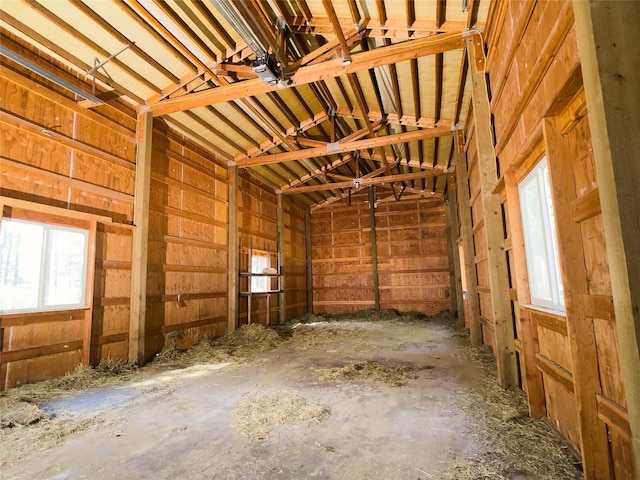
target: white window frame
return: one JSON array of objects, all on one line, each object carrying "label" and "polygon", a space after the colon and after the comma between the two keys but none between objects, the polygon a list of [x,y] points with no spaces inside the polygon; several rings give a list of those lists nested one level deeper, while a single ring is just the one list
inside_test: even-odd
[{"label": "white window frame", "polygon": [[[0,314],[36,313],[41,312],[68,310],[86,308],[87,298],[87,278],[90,247],[89,243],[90,239],[89,230],[85,228],[40,221],[36,221],[5,217],[0,224],[0,234],[3,225],[7,223],[16,223],[36,225],[43,229],[43,237],[41,251],[39,252],[40,258],[39,285],[38,283],[37,304],[35,307],[3,309],[0,305]],[[81,289],[81,297],[78,303],[46,305],[47,282],[47,278],[51,268],[50,242],[47,240],[52,231],[64,231],[82,234],[84,237],[84,249],[82,257],[82,264],[80,269],[81,275],[80,281]]]},{"label": "white window frame", "polygon": [[[528,271],[531,302],[532,306],[542,307],[561,312],[565,312],[564,295],[559,259],[555,219],[553,203],[551,196],[551,187],[548,181],[548,165],[546,155],[540,160],[522,180],[518,186],[527,266]],[[533,228],[526,215],[528,203],[523,190],[533,186],[537,188],[537,207],[542,213],[541,224],[544,255],[534,255],[535,250],[540,252],[541,248],[534,248],[534,235]],[[548,284],[552,298],[544,298],[536,294],[536,282],[537,278]],[[546,268],[546,272],[542,272],[536,267],[542,259]]]}]

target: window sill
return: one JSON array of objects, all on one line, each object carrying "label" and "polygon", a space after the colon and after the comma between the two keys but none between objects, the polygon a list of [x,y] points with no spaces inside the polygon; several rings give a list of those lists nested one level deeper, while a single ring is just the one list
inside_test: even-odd
[{"label": "window sill", "polygon": [[542,306],[530,304],[520,304],[521,307],[526,309],[533,310],[545,313],[564,318],[566,318],[566,310],[560,310]]}]

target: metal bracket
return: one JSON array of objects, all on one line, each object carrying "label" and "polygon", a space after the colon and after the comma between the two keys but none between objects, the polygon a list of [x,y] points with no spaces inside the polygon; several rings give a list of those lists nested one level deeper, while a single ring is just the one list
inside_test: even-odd
[{"label": "metal bracket", "polygon": [[[96,72],[110,61],[129,48],[132,44],[127,44],[119,50],[101,62],[99,61],[98,57],[94,57],[94,67],[85,73],[92,76],[92,91],[95,96],[96,90]],[[108,73],[104,72],[109,76]],[[135,44],[135,42],[132,43]]]}]

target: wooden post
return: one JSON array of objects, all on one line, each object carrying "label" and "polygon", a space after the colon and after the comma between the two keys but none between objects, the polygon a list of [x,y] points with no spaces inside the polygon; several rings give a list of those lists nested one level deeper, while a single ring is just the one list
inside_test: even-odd
[{"label": "wooden post", "polygon": [[467,51],[469,59],[472,85],[472,99],[476,131],[474,136],[476,140],[481,187],[481,197],[484,213],[484,228],[487,251],[488,272],[495,338],[494,343],[499,381],[502,387],[514,389],[519,388],[519,379],[515,352],[514,333],[504,240],[504,233],[500,197],[492,192],[498,179],[491,120],[491,115],[485,71],[484,42],[479,34],[474,34],[467,41]]},{"label": "wooden post", "polygon": [[286,295],[285,291],[286,283],[284,274],[286,265],[285,219],[284,202],[284,196],[281,193],[277,195],[277,232],[278,244],[279,272],[281,276],[278,278],[279,294],[279,313],[278,320],[279,324],[283,324],[287,322],[286,301]]},{"label": "wooden post", "polygon": [[307,300],[307,311],[310,315],[314,313],[313,304],[313,279],[312,256],[312,236],[311,213],[310,209],[308,206],[305,210],[305,243],[306,265],[306,278]]},{"label": "wooden post", "polygon": [[477,274],[475,264],[475,257],[472,227],[468,176],[466,156],[464,152],[464,136],[462,130],[458,129],[454,131],[456,173],[457,177],[461,234],[464,255],[467,292],[467,298],[469,315],[470,337],[472,345],[482,345],[482,332],[480,320]]},{"label": "wooden post", "polygon": [[592,145],[600,199],[620,351],[620,361],[624,382],[635,463],[636,478],[640,479],[640,213],[640,163],[637,156],[640,151],[640,57],[637,53],[638,35],[637,24],[640,17],[640,2],[574,1],[575,23],[592,139]]},{"label": "wooden post", "polygon": [[[228,292],[227,299],[228,305],[227,312],[228,320],[227,333],[233,332],[237,327],[238,316],[239,274],[239,256],[238,217],[238,170],[236,166],[229,167],[228,174]],[[249,297],[248,302],[252,299]]]},{"label": "wooden post", "polygon": [[571,351],[574,388],[580,426],[580,438],[584,476],[586,480],[606,480],[611,478],[608,439],[605,425],[598,417],[596,394],[602,393],[599,372],[598,355],[592,319],[586,317],[583,299],[589,292],[582,238],[581,226],[571,221],[571,204],[576,198],[576,190],[571,162],[571,153],[553,119],[544,119],[543,128],[554,208],[554,215],[557,221],[561,222],[557,227],[558,250],[562,276],[565,301],[567,329]]},{"label": "wooden post", "polygon": [[461,271],[458,244],[459,233],[457,199],[457,187],[453,178],[449,178],[448,188],[449,186],[445,212],[445,218],[447,237],[447,241],[450,265],[449,266],[451,291],[452,309],[457,313],[460,323],[464,326],[464,306],[462,292]]},{"label": "wooden post", "polygon": [[136,155],[136,169],[134,193],[134,223],[132,255],[130,308],[129,353],[129,361],[142,365],[145,360],[145,334],[148,255],[149,212],[152,147],[153,116],[151,112],[140,113],[137,120],[136,137],[137,148]]},{"label": "wooden post", "polygon": [[[83,323],[83,336],[82,359],[82,364],[88,366],[90,363],[93,320],[93,302],[96,255],[97,221],[89,221],[89,227],[88,246],[89,250],[88,255],[88,260],[86,272],[85,299],[85,306],[89,308],[85,312]],[[0,204],[0,209],[3,207]]]},{"label": "wooden post", "polygon": [[376,311],[380,309],[380,296],[378,271],[377,248],[376,222],[375,215],[375,210],[377,206],[377,196],[376,187],[373,185],[369,187],[368,198],[370,211],[371,241],[371,253],[372,269],[373,283],[375,307]]},{"label": "wooden post", "polygon": [[[519,305],[525,305],[531,302],[527,270],[523,228],[521,220],[520,200],[515,173],[511,170],[504,174],[507,199],[507,206],[510,223],[509,228],[512,245],[513,267],[512,275]],[[520,329],[523,351],[523,374],[525,378],[530,415],[534,418],[544,418],[546,414],[546,403],[542,373],[537,369],[536,355],[539,351],[539,347],[537,327],[528,309],[521,308],[519,313]]]}]

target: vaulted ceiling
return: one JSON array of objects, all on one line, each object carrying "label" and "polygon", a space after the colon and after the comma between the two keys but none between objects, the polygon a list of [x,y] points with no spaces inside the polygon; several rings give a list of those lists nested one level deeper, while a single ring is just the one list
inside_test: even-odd
[{"label": "vaulted ceiling", "polygon": [[184,0],[38,1],[6,0],[0,3],[0,28],[53,57],[90,82],[94,80],[106,103],[118,97],[138,110],[149,109],[175,129],[212,152],[222,160],[245,169],[286,194],[295,194],[305,204],[321,205],[343,197],[359,184],[377,183],[381,197],[400,198],[404,195],[443,194],[451,164],[452,127],[465,119],[470,100],[463,35],[464,30],[485,27],[490,1],[484,0],[224,0],[188,1]]}]

